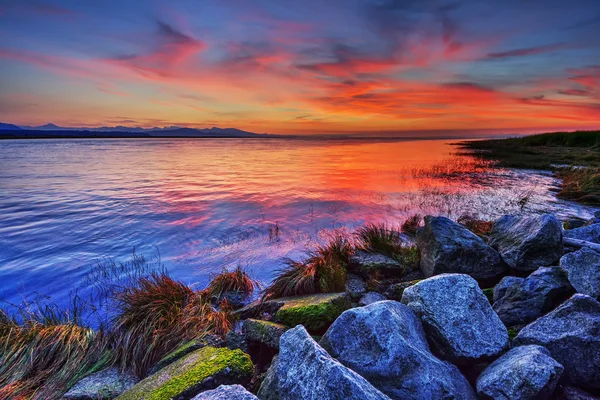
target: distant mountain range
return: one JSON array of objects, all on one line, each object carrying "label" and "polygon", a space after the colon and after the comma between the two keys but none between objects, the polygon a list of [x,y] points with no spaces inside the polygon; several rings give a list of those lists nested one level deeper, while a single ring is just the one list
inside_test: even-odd
[{"label": "distant mountain range", "polygon": [[105,126],[101,127],[86,128],[61,127],[51,123],[39,126],[20,126],[0,122],[0,137],[33,137],[37,138],[48,137],[262,137],[271,136],[268,134],[260,134],[249,132],[234,128],[222,128],[216,127],[200,129],[175,126],[147,128],[121,126],[109,127]]}]

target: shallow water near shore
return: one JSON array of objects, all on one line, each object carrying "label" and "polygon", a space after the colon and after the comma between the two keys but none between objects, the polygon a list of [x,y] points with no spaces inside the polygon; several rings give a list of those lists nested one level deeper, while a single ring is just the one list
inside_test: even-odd
[{"label": "shallow water near shore", "polygon": [[64,305],[75,292],[85,296],[90,290],[90,269],[110,257],[116,260],[128,260],[133,250],[151,260],[158,258],[173,277],[200,288],[207,284],[211,276],[225,268],[242,265],[262,283],[269,282],[284,256],[298,258],[304,249],[338,230],[349,232],[365,222],[385,222],[396,226],[413,213],[445,215],[455,218],[464,213],[483,218],[495,218],[506,213],[552,212],[560,216],[592,217],[593,209],[555,199],[552,191],[560,183],[548,173],[491,168],[469,156],[455,154],[459,149],[446,141],[235,139],[93,139],[89,140],[28,140],[0,141],[0,299],[13,303],[31,301],[39,296]]}]

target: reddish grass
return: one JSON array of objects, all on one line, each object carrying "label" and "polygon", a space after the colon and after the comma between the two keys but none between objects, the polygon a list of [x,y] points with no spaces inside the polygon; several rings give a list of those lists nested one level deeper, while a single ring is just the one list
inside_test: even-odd
[{"label": "reddish grass", "polygon": [[250,278],[248,274],[239,265],[234,271],[224,271],[214,277],[207,288],[211,295],[220,298],[225,292],[237,292],[242,293],[246,296],[251,295],[255,288],[259,287],[258,283]]}]

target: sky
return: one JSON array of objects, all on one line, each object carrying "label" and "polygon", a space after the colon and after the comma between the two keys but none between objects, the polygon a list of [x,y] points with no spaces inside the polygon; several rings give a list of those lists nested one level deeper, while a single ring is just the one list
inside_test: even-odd
[{"label": "sky", "polygon": [[255,132],[280,133],[350,133],[434,131],[525,132],[600,128],[600,0],[293,0],[0,0],[0,121],[21,125],[39,125],[51,122],[63,126],[141,126],[235,127]]}]

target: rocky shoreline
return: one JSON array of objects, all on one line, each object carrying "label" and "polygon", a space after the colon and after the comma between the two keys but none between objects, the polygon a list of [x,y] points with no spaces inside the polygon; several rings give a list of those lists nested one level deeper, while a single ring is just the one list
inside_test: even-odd
[{"label": "rocky shoreline", "polygon": [[185,344],[159,361],[143,380],[114,367],[87,376],[64,394],[65,399],[240,399],[282,400],[305,399],[595,399],[600,397],[600,257],[600,212],[595,218],[571,230],[552,215],[506,216],[494,222],[490,233],[479,237],[464,226],[444,217],[427,217],[413,238],[420,256],[418,269],[408,270],[399,261],[384,254],[359,250],[350,258],[344,291],[262,299],[234,311],[241,321],[224,339],[209,336]]}]

